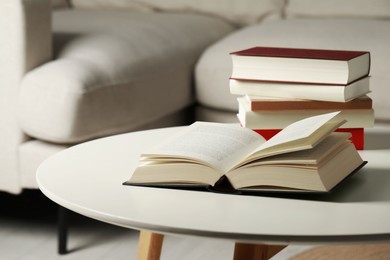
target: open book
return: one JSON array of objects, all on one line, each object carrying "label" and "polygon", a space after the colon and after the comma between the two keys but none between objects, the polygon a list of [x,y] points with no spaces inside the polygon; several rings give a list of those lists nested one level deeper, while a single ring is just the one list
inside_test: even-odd
[{"label": "open book", "polygon": [[353,172],[365,164],[349,139],[350,133],[334,133],[335,129],[346,121],[334,119],[339,112],[334,112],[304,119],[290,125],[267,141],[263,137],[251,130],[232,124],[196,122],[155,147],[141,154],[139,165],[134,171],[125,185],[185,188],[205,187],[212,190],[220,190],[231,192],[248,192],[270,190],[307,191],[326,192],[330,190]]}]

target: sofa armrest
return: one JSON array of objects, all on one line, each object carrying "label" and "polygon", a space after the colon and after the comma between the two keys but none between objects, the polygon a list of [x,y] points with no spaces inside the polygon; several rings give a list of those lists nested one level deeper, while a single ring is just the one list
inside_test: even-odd
[{"label": "sofa armrest", "polygon": [[51,21],[51,4],[50,0],[1,0],[0,3],[0,145],[0,190],[15,193],[20,192],[21,188],[19,183],[18,162],[17,156],[19,144],[28,139],[19,128],[16,114],[17,109],[19,84],[22,77],[28,71],[51,59],[52,52]]}]

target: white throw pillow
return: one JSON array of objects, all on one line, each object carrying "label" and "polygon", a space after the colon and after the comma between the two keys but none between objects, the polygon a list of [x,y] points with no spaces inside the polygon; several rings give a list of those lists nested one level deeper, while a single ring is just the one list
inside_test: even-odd
[{"label": "white throw pillow", "polygon": [[219,17],[238,25],[244,25],[251,24],[266,19],[281,17],[284,6],[285,0],[199,0],[195,1],[191,0],[109,0],[72,0],[74,8],[91,8],[98,9],[105,8],[137,11],[162,12],[184,12],[199,13]]},{"label": "white throw pillow", "polygon": [[287,17],[348,17],[371,18],[377,18],[381,19],[386,18],[390,18],[390,0],[289,0],[286,10]]}]

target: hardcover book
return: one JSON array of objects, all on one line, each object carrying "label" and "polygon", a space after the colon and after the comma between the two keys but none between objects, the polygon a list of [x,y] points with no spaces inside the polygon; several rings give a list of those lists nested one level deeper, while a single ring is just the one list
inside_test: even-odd
[{"label": "hardcover book", "polygon": [[301,82],[314,83],[343,84],[347,84],[364,77],[368,75],[370,70],[370,53],[366,51],[331,50],[315,49],[283,48],[269,47],[256,47],[230,53],[232,58],[233,66],[232,78],[274,81]]},{"label": "hardcover book", "polygon": [[[276,111],[277,110],[269,111],[262,110],[260,111],[251,111],[250,108],[249,101],[244,97],[238,97],[238,112],[237,116],[241,125],[244,127],[252,129],[281,129],[296,121],[309,117],[325,113],[334,112],[338,110],[332,109],[316,110],[312,109],[290,110],[289,109]],[[336,117],[347,120],[343,127],[346,128],[364,128],[373,127],[375,119],[373,109],[346,109],[341,111]]]},{"label": "hardcover book", "polygon": [[132,170],[131,177],[123,184],[128,185],[189,189],[202,187],[206,189],[235,193],[274,191],[303,192],[327,192],[331,190],[349,175],[364,165],[364,162],[349,139],[350,134],[333,132],[346,121],[336,119],[338,112],[334,112],[304,119],[290,125],[267,141],[252,130],[246,129],[234,124],[196,122],[177,134],[141,154],[139,164],[136,168]]},{"label": "hardcover book", "polygon": [[248,80],[233,78],[229,79],[229,85],[231,94],[236,95],[247,95],[282,98],[292,98],[323,101],[340,102],[346,102],[364,95],[370,92],[369,76],[367,76],[345,85],[318,84],[296,83],[287,82],[265,81]]}]

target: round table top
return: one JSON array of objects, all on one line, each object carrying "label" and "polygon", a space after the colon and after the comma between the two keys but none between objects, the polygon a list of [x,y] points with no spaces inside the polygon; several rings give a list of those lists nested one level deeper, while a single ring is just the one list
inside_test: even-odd
[{"label": "round table top", "polygon": [[246,242],[277,243],[308,242],[312,243],[373,241],[390,240],[390,149],[378,149],[359,151],[368,164],[333,193],[319,196],[308,195],[275,197],[269,196],[253,196],[231,195],[206,192],[127,186],[122,185],[130,176],[137,164],[140,152],[164,138],[178,131],[180,127],[135,132],[99,139],[74,146],[56,154],[42,163],[37,172],[38,185],[44,194],[57,203],[73,211],[98,220],[129,228],[150,230],[159,233],[168,233],[223,238]]}]

